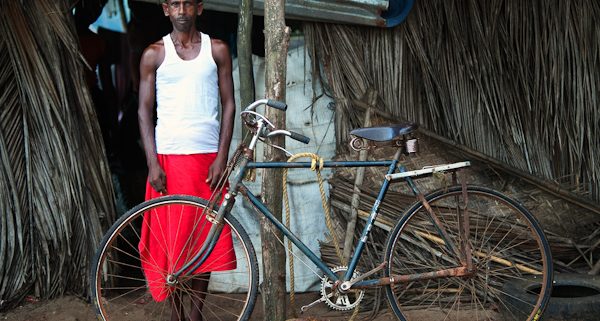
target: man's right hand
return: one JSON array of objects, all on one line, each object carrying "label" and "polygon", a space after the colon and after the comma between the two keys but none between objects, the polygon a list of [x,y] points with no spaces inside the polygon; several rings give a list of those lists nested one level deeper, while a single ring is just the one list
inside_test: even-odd
[{"label": "man's right hand", "polygon": [[167,194],[166,185],[166,175],[164,171],[159,164],[149,167],[148,177],[149,183],[158,193],[163,194]]}]

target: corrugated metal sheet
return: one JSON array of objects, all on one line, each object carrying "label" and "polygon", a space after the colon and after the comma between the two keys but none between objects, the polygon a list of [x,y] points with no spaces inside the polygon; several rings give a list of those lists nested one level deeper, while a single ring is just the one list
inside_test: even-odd
[{"label": "corrugated metal sheet", "polygon": [[[291,19],[337,23],[365,25],[383,27],[392,27],[397,25],[404,21],[415,0],[296,0],[286,0],[285,5],[286,18]],[[238,12],[240,0],[204,0],[204,5],[205,9],[227,12]],[[264,0],[254,0],[254,13],[261,16],[264,12]],[[159,3],[162,0],[136,0],[146,2]]]},{"label": "corrugated metal sheet", "polygon": [[[381,17],[381,13],[388,8],[388,1],[378,0],[349,0],[345,1],[323,0],[318,1],[304,0],[287,0],[285,6],[286,18],[292,19],[330,22],[341,23],[350,23],[366,25],[381,26],[385,26],[385,20]],[[204,0],[206,9],[230,12],[238,12],[239,0]],[[254,3],[255,14],[261,15],[264,11],[264,1],[260,0],[255,0]]]}]

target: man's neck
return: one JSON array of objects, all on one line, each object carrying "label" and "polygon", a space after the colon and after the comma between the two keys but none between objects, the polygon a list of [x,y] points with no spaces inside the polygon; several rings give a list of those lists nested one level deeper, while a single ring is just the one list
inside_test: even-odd
[{"label": "man's neck", "polygon": [[192,30],[186,31],[178,31],[174,29],[170,34],[170,36],[173,42],[180,45],[185,46],[196,43],[200,42],[201,40],[199,32],[194,28]]}]

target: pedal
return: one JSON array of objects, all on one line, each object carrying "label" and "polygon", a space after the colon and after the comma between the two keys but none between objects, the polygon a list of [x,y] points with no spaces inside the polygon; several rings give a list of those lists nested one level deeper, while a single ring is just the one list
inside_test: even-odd
[{"label": "pedal", "polygon": [[[301,307],[301,313],[303,313],[309,309],[310,308],[319,303],[324,302],[325,302],[326,298],[322,296],[317,300],[307,305]],[[326,297],[328,298],[332,296],[333,296],[333,292]]]}]

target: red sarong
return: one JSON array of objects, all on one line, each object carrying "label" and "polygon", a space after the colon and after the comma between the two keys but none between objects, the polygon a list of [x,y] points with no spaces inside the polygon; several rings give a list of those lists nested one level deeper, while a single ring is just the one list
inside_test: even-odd
[{"label": "red sarong", "polygon": [[[164,208],[165,212],[158,214],[154,211],[145,213],[141,231],[141,237],[139,247],[141,263],[152,297],[157,301],[162,301],[173,291],[173,287],[168,286],[165,281],[167,275],[179,269],[197,253],[204,243],[209,230],[212,224],[207,221],[200,210],[196,210],[188,206],[172,206]],[[216,153],[209,154],[177,155],[158,155],[158,160],[166,175],[166,188],[169,195],[177,194],[192,195],[207,199],[212,195],[209,185],[205,183],[209,167],[216,157]],[[198,274],[215,271],[231,270],[237,268],[230,227],[225,225],[213,251],[204,263],[191,274]],[[161,196],[147,182],[146,193],[146,200]]]}]

